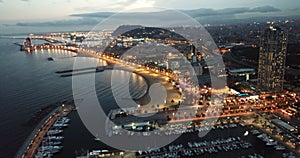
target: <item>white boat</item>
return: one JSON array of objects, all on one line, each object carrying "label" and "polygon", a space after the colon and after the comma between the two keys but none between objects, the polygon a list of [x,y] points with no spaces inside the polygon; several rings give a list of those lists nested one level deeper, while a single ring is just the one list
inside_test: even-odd
[{"label": "white boat", "polygon": [[43,141],[43,144],[47,145],[56,146],[54,145],[59,145],[63,142],[59,141]]},{"label": "white boat", "polygon": [[261,133],[257,130],[253,130],[250,132],[254,135],[260,134]]},{"label": "white boat", "polygon": [[65,137],[61,136],[48,136],[48,138],[47,136],[48,140],[61,140]]},{"label": "white boat", "polygon": [[49,158],[53,157],[53,154],[51,152],[47,151],[38,151],[35,156],[35,158]]},{"label": "white boat", "polygon": [[41,147],[42,151],[46,151],[47,153],[47,151],[51,153],[56,153],[60,151],[63,147],[64,146],[43,146]]},{"label": "white boat", "polygon": [[96,141],[100,141],[101,139],[97,137],[95,137],[94,140]]},{"label": "white boat", "polygon": [[280,145],[276,145],[275,147],[274,145],[275,150],[285,150],[286,148],[285,147]]},{"label": "white boat", "polygon": [[55,122],[64,123],[65,124],[70,122],[70,119],[66,117],[62,117],[60,118]]},{"label": "white boat", "polygon": [[266,134],[261,134],[257,136],[257,138],[262,139],[262,140],[267,137]]},{"label": "white boat", "polygon": [[49,135],[54,135],[59,134],[63,132],[63,130],[50,130],[46,133]]},{"label": "white boat", "polygon": [[60,123],[56,123],[52,126],[55,127],[67,127],[69,125],[67,124]]},{"label": "white boat", "polygon": [[272,139],[268,139],[265,141],[267,141],[266,145],[269,146],[277,145],[277,141],[275,141]]}]

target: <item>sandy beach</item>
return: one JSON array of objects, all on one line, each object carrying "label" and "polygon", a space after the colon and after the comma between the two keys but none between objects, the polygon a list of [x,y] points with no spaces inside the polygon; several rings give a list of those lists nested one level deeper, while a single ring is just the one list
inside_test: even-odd
[{"label": "sandy beach", "polygon": [[[78,55],[76,56],[81,57],[92,57],[100,59],[106,61],[108,65],[112,65],[115,67],[112,69],[118,69],[120,68],[125,71],[129,71],[138,75],[144,78],[144,79],[147,84],[147,92],[143,94],[140,98],[136,98],[134,101],[139,105],[140,105],[141,111],[146,111],[149,113],[153,112],[157,112],[157,106],[158,105],[149,105],[147,104],[151,101],[151,97],[149,94],[149,89],[152,85],[157,83],[163,86],[167,93],[167,97],[166,98],[165,103],[161,103],[158,108],[161,109],[164,107],[169,107],[167,106],[173,105],[177,103],[181,100],[181,98],[179,90],[173,87],[171,83],[168,82],[167,77],[151,71],[152,70],[145,70],[141,68],[135,67],[137,66],[126,65],[125,64],[126,68],[124,68],[124,65],[119,64],[112,60],[101,57],[88,51],[83,51],[79,50],[77,53]],[[171,103],[173,99],[174,103]],[[156,108],[153,108],[153,106],[156,107]]]}]

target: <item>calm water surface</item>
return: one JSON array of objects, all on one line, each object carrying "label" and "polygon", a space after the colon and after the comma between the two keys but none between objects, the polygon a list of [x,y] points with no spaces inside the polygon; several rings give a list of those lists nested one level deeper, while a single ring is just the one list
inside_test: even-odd
[{"label": "calm water surface", "polygon": [[[61,78],[55,71],[72,69],[75,58],[73,57],[74,53],[66,51],[54,50],[50,50],[38,51],[30,53],[20,52],[19,47],[13,44],[14,42],[22,43],[23,40],[0,38],[0,111],[0,139],[0,157],[13,157],[19,148],[33,129],[35,127],[29,127],[24,125],[40,108],[60,101],[72,99],[72,77]],[[96,90],[98,95],[105,104],[103,108],[107,111],[112,108],[118,108],[112,97],[110,87],[110,71],[105,71],[96,74]],[[147,86],[142,77],[135,74],[131,75],[131,81],[136,84],[130,84],[130,90],[133,97],[138,97],[144,93]],[[73,133],[81,133],[83,130],[89,133],[83,126],[78,129],[74,130]],[[121,94],[126,92],[126,87],[121,86],[119,90]],[[86,58],[87,62],[97,60],[93,58]],[[55,61],[48,61],[47,57],[53,57]],[[121,72],[125,74],[129,72]],[[77,122],[81,122],[79,118]]]}]

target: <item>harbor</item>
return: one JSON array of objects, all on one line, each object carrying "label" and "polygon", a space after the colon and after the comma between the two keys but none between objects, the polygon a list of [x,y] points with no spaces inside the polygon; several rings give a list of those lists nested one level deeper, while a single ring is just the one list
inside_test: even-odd
[{"label": "harbor", "polygon": [[[27,140],[23,146],[27,146],[25,150],[23,147],[19,150],[19,151],[16,157],[28,158],[41,157],[51,157],[56,153],[63,147],[61,146],[56,146],[62,143],[60,142],[63,138],[63,136],[52,136],[55,135],[62,134],[63,131],[62,128],[66,127],[70,120],[69,119],[64,116],[66,116],[74,109],[74,105],[62,104],[62,105],[54,110],[50,113],[49,112],[50,117],[41,120],[41,125],[40,123],[37,127],[38,131],[33,131],[32,136],[32,138],[28,138],[32,140],[28,143]],[[19,155],[22,154],[22,156]]]},{"label": "harbor", "polygon": [[[252,134],[251,130],[256,130],[262,133],[259,129],[230,120],[223,119],[219,125],[214,126],[212,130],[204,137],[198,137],[199,132],[204,132],[209,129],[205,126],[205,122],[197,125],[195,129],[190,128],[188,129],[184,129],[190,125],[185,126],[181,124],[174,125],[165,131],[159,131],[155,134],[165,137],[172,135],[182,135],[172,143],[162,148],[156,149],[152,149],[148,151],[130,153],[114,149],[106,145],[95,139],[95,137],[87,131],[79,133],[75,133],[72,131],[79,129],[84,128],[83,124],[77,122],[81,120],[75,111],[70,114],[71,121],[73,120],[65,131],[65,142],[63,152],[57,154],[57,158],[72,157],[88,158],[105,157],[109,158],[120,157],[120,155],[131,155],[131,157],[148,157],[157,158],[162,156],[167,157],[184,157],[185,153],[187,157],[215,157],[220,158],[224,157],[224,154],[229,155],[238,155],[236,157],[268,157],[282,157],[285,155],[297,157],[295,154],[291,153],[288,149],[280,150],[276,150],[274,146],[268,146],[260,139],[256,137],[260,134]],[[142,136],[151,137],[147,136],[147,132],[136,132]],[[131,136],[131,133],[123,133],[124,134],[130,137],[134,137],[138,135]],[[245,135],[248,130],[249,134]],[[121,133],[114,133],[117,135]],[[75,140],[72,138],[78,138]],[[197,156],[196,152],[199,152]]]}]

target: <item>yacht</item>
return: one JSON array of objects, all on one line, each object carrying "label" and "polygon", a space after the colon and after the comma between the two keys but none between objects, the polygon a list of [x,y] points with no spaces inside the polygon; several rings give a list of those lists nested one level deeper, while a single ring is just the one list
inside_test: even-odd
[{"label": "yacht", "polygon": [[285,150],[286,148],[284,146],[280,145],[276,145],[275,147],[274,145],[275,150]]},{"label": "yacht", "polygon": [[61,140],[65,137],[61,136],[48,136],[48,138],[47,136],[48,140]]},{"label": "yacht", "polygon": [[63,130],[50,130],[46,133],[49,135],[54,135],[59,134],[63,132]]}]

